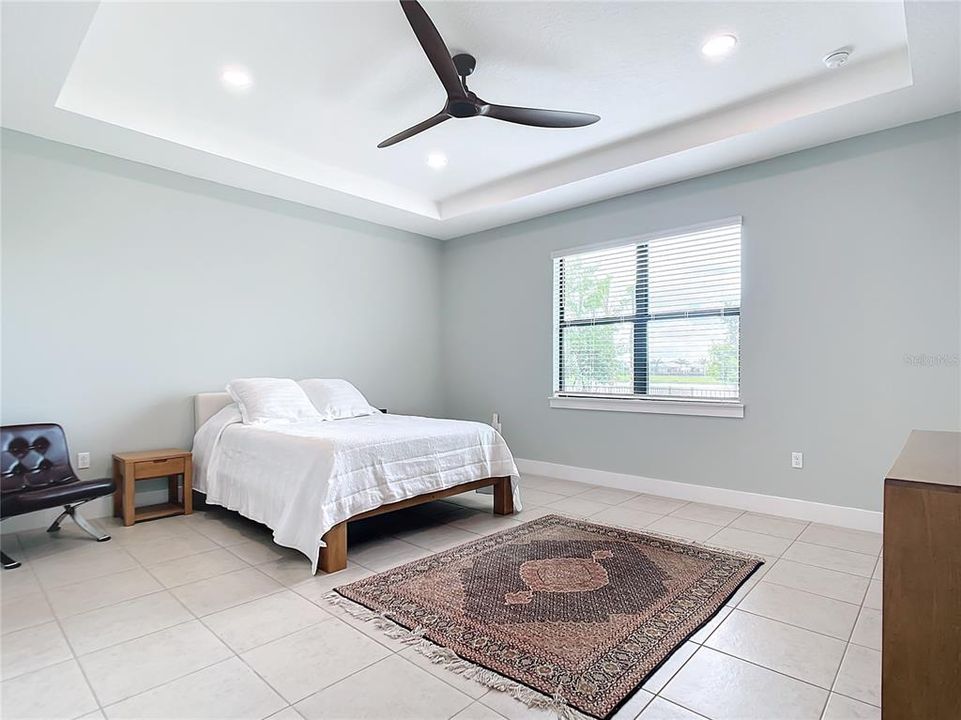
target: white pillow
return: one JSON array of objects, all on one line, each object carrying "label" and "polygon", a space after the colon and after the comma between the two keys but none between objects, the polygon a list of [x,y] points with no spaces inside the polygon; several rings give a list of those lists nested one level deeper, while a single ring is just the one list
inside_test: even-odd
[{"label": "white pillow", "polygon": [[312,378],[299,381],[300,386],[323,419],[328,420],[344,419],[380,413],[377,409],[371,406],[361,392],[348,381],[340,379],[324,379]]},{"label": "white pillow", "polygon": [[322,419],[302,388],[293,379],[281,378],[244,378],[232,380],[225,389],[238,405],[244,424],[289,423],[307,420],[318,420]]}]

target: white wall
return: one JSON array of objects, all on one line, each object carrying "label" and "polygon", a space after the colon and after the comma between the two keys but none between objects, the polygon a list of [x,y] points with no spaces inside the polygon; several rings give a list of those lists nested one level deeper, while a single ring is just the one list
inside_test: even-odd
[{"label": "white wall", "polygon": [[[443,250],[443,342],[447,412],[457,418],[485,419],[500,411],[506,436],[517,457],[575,466],[875,510],[881,508],[881,479],[912,428],[959,430],[961,390],[959,379],[959,314],[961,116],[953,115],[806,151],[746,167],[573,210],[448,242]],[[546,400],[552,389],[551,251],[734,216],[743,215],[742,382],[745,419],[728,419],[550,409]],[[907,356],[947,357],[937,366],[912,365]],[[790,469],[790,451],[804,451],[804,470]]]},{"label": "white wall", "polygon": [[[4,130],[2,137],[2,376],[0,415],[3,423],[53,421],[64,425],[72,452],[90,451],[94,462],[85,477],[108,475],[112,452],[192,445],[192,396],[195,392],[221,389],[232,377],[260,375],[346,377],[355,382],[375,405],[400,412],[439,414],[442,410],[439,364],[440,250],[437,241]],[[5,532],[44,523],[40,513],[4,522]],[[89,515],[107,514],[103,501]]]}]

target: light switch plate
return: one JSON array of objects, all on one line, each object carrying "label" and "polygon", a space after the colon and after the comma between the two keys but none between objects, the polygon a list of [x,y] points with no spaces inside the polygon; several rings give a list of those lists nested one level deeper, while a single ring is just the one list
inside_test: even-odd
[{"label": "light switch plate", "polygon": [[81,452],[77,454],[77,465],[78,469],[88,469],[90,466],[90,452]]}]

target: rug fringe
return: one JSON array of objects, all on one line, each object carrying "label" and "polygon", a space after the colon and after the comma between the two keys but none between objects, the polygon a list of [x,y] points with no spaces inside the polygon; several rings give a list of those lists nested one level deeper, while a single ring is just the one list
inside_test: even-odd
[{"label": "rug fringe", "polygon": [[570,706],[558,692],[551,696],[547,696],[522,684],[462,658],[452,651],[434,643],[424,637],[426,630],[420,627],[409,630],[390,619],[388,613],[375,612],[335,592],[331,591],[323,596],[327,602],[342,609],[352,617],[362,621],[371,623],[388,637],[414,649],[433,663],[467,679],[475,681],[491,689],[503,692],[529,707],[555,713],[559,720],[592,720],[594,719]]}]

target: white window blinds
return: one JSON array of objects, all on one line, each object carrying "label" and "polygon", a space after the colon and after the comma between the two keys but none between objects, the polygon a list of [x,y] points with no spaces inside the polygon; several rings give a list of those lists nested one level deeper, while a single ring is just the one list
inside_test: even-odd
[{"label": "white window blinds", "polygon": [[707,226],[657,235],[619,244],[554,254],[554,314],[555,394],[559,396],[597,396],[607,398],[661,398],[730,401],[739,399],[739,346],[741,222],[739,218]]}]

